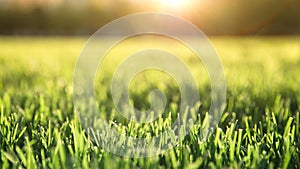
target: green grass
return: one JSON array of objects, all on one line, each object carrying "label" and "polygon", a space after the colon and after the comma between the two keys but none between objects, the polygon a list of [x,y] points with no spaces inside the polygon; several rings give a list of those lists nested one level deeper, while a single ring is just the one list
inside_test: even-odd
[{"label": "green grass", "polygon": [[[184,48],[167,45],[163,47],[172,49],[186,61],[199,81],[199,87],[201,98],[201,105],[197,119],[189,134],[185,139],[169,151],[157,156],[148,158],[126,158],[117,156],[103,150],[100,143],[96,141],[81,126],[74,110],[72,98],[72,77],[75,63],[86,40],[85,38],[25,38],[0,37],[0,168],[152,168],[300,168],[300,135],[299,131],[300,89],[300,37],[236,38],[224,37],[211,39],[223,63],[227,81],[227,105],[224,113],[217,127],[209,134],[206,142],[202,142],[201,134],[207,123],[206,119],[210,101],[210,88],[209,81],[204,69],[197,66],[195,57]],[[157,120],[149,125],[142,125],[123,119],[115,110],[109,94],[109,78],[113,70],[122,57],[118,52],[125,54],[135,50],[137,45],[134,41],[130,41],[119,48],[114,50],[104,63],[103,70],[99,70],[97,77],[96,92],[100,107],[101,115],[121,133],[127,136],[138,137],[156,136],[170,125],[174,120],[180,99],[177,86],[170,78],[161,74],[159,77],[150,72],[137,76],[130,87],[136,90],[131,90],[132,101],[135,107],[146,109],[149,105],[146,98],[149,91],[155,87],[164,91],[169,101],[166,109],[172,113],[166,113]],[[141,46],[149,44],[138,44]]]}]

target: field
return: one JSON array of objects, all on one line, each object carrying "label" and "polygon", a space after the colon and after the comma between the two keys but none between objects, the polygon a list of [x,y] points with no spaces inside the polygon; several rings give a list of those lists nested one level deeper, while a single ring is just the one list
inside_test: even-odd
[{"label": "field", "polygon": [[[83,37],[78,38],[60,37],[0,37],[0,168],[174,168],[300,168],[300,121],[299,117],[300,103],[300,37],[213,37],[211,40],[223,64],[227,85],[227,97],[225,110],[218,125],[209,134],[206,141],[202,142],[201,133],[207,122],[207,113],[210,102],[210,83],[204,68],[195,64],[195,58],[182,47],[176,47],[157,43],[173,50],[187,62],[197,79],[201,98],[201,104],[196,122],[187,136],[173,148],[160,155],[146,158],[129,158],[117,156],[103,150],[100,143],[95,140],[79,123],[79,119],[74,110],[73,99],[72,78],[76,61],[87,39]],[[102,70],[98,70],[95,90],[99,103],[101,115],[123,135],[134,137],[157,136],[173,122],[180,99],[177,86],[171,78],[161,73],[147,72],[143,75],[138,75],[131,85],[130,90],[134,106],[140,109],[146,109],[150,106],[146,99],[150,90],[156,87],[164,91],[168,100],[166,114],[160,117],[150,125],[141,125],[125,120],[117,114],[109,95],[109,78],[119,60],[118,52],[125,54],[135,50],[137,44],[133,39],[112,52],[106,59],[113,58],[110,62],[104,60]]]}]

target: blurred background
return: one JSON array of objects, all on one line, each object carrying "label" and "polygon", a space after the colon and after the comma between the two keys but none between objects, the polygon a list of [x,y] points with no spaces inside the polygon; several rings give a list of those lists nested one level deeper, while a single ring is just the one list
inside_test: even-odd
[{"label": "blurred background", "polygon": [[103,25],[122,16],[138,12],[164,12],[180,16],[190,21],[197,26],[208,35],[226,35],[230,36],[249,35],[291,35],[300,34],[300,0],[149,0],[145,1],[139,0],[0,0],[0,35],[91,35]]}]

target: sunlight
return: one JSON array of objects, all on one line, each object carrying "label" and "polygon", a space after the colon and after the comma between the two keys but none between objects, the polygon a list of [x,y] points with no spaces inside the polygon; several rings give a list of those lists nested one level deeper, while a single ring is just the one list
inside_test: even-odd
[{"label": "sunlight", "polygon": [[179,8],[187,5],[190,1],[191,0],[159,0],[159,4],[160,2],[163,6],[175,8]]},{"label": "sunlight", "polygon": [[161,0],[161,3],[164,5],[176,7],[179,7],[185,4],[186,0]]}]

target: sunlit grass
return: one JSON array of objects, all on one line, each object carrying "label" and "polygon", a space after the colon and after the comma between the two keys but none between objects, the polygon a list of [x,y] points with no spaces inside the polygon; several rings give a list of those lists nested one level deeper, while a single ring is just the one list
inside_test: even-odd
[{"label": "sunlit grass", "polygon": [[[151,125],[141,127],[137,124],[118,118],[109,95],[109,77],[124,55],[142,46],[162,46],[170,50],[174,50],[191,68],[198,81],[202,105],[199,110],[199,117],[188,136],[177,146],[161,155],[150,158],[132,159],[115,156],[105,151],[81,128],[73,109],[72,92],[72,78],[76,60],[85,44],[86,38],[16,38],[0,37],[0,168],[96,168],[227,168],[299,168],[300,141],[299,130],[300,79],[297,77],[300,73],[300,42],[298,37],[240,38],[223,37],[219,38],[211,38],[223,64],[227,82],[227,106],[218,127],[211,132],[206,142],[201,142],[201,133],[205,124],[205,114],[209,107],[210,85],[204,69],[191,54],[182,47],[169,46],[170,42],[161,44],[148,42],[144,44],[128,41],[110,53],[103,63],[102,70],[98,70],[97,77],[96,91],[101,107],[101,112],[105,118],[121,132],[131,136],[143,137],[147,131],[152,135],[156,135],[165,124],[174,120],[172,116],[164,116]],[[178,89],[172,80],[163,75],[159,76],[152,71],[137,75],[131,86],[132,98],[139,108],[145,109],[148,105],[147,101],[148,91],[153,87],[164,89],[167,97],[171,99],[168,109],[172,112],[176,112]]]}]

